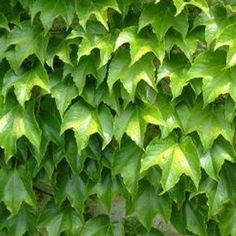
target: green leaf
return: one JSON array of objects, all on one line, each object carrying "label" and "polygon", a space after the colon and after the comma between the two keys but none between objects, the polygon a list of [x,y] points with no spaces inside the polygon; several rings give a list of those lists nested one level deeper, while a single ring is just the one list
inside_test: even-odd
[{"label": "green leaf", "polygon": [[180,119],[180,117],[176,110],[174,106],[174,104],[172,104],[170,98],[167,97],[162,94],[158,93],[157,95],[156,102],[155,100],[156,105],[161,112],[163,118],[165,123],[164,124],[166,125],[159,127],[161,128],[161,132],[162,138],[164,138],[168,136],[175,128],[179,128],[182,129],[182,124],[180,123],[184,120],[182,119]]},{"label": "green leaf", "polygon": [[82,30],[84,29],[79,28],[71,32],[71,36],[69,35],[67,39],[80,37],[82,39],[79,45],[79,48],[77,56],[78,56],[77,60],[80,61],[80,60],[83,56],[87,56],[91,54],[92,50],[97,49],[99,49],[100,53],[100,63],[99,67],[105,66],[104,65],[108,62],[115,47],[115,41],[117,34],[116,32],[109,33],[104,30],[99,24],[97,25],[93,23],[92,25],[89,24],[87,31]]},{"label": "green leaf", "polygon": [[136,62],[140,60],[143,56],[149,52],[152,52],[159,60],[161,62],[163,61],[165,54],[165,50],[164,43],[163,41],[159,41],[156,36],[149,37],[149,38],[145,35],[138,34],[138,30],[137,27],[132,26],[127,28],[123,29],[117,38],[115,45],[115,50],[116,50],[124,44],[129,43],[130,46],[131,64],[132,65]]},{"label": "green leaf", "polygon": [[124,49],[126,50],[119,50],[119,52],[117,52],[112,60],[109,68],[108,81],[107,81],[109,89],[111,92],[113,86],[117,80],[120,80],[126,90],[129,94],[132,100],[134,100],[136,89],[137,86],[140,81],[143,80],[150,86],[155,89],[155,69],[153,61],[154,60],[154,56],[150,54],[148,54],[142,57],[139,61],[134,64],[130,65],[131,62],[128,50]]},{"label": "green leaf", "polygon": [[216,41],[215,49],[216,49],[223,46],[229,46],[228,52],[227,55],[227,62],[226,60],[227,68],[228,68],[236,65],[236,55],[235,51],[236,47],[236,39],[235,41],[234,36],[236,33],[236,24],[232,24],[225,28],[224,29],[219,36]]},{"label": "green leaf", "polygon": [[197,209],[193,209],[195,208],[190,204],[188,202],[185,206],[185,215],[186,219],[187,229],[195,234],[205,236],[207,235],[206,229],[206,225],[204,217]]},{"label": "green leaf", "polygon": [[15,48],[7,53],[7,57],[9,62],[11,66],[14,71],[17,71],[24,60],[29,56],[33,54],[35,54],[43,65],[46,56],[46,52],[48,41],[48,36],[44,34],[44,33],[40,25],[36,24],[31,25],[29,21],[25,21],[21,23],[21,27],[20,28],[15,26],[11,32],[10,32],[8,40],[8,45],[15,45]]},{"label": "green leaf", "polygon": [[170,78],[170,86],[173,96],[172,100],[173,99],[177,97],[181,94],[183,89],[188,83],[189,78],[188,78],[187,74],[187,70],[189,66],[188,59],[187,61],[186,57],[181,54],[178,55],[174,56],[172,56],[167,59],[165,59],[158,72],[158,82],[162,79],[167,77]]},{"label": "green leaf", "polygon": [[201,176],[199,158],[197,150],[190,137],[186,137],[178,143],[176,142],[175,137],[172,135],[165,139],[155,138],[148,146],[145,152],[141,161],[141,172],[146,170],[155,165],[159,165],[163,171],[161,181],[164,191],[168,191],[170,189],[178,182],[181,175],[184,174],[190,177],[194,183],[197,189],[200,178],[200,174]]},{"label": "green leaf", "polygon": [[214,141],[217,137],[221,135],[228,141],[232,143],[234,132],[234,130],[231,124],[226,121],[222,107],[222,106],[211,107],[209,106],[203,108],[203,102],[198,99],[195,105],[189,112],[183,114],[185,121],[184,127],[185,133],[190,133],[196,130],[200,138],[205,151],[209,150],[212,146]]},{"label": "green leaf", "polygon": [[186,2],[183,0],[173,0],[173,2],[176,8],[176,15],[180,14],[183,10],[186,5],[191,5],[195,6],[199,8],[204,12],[208,14],[209,12],[209,8],[206,0],[191,0],[187,2]]},{"label": "green leaf", "polygon": [[8,234],[17,236],[21,236],[28,232],[32,234],[36,232],[36,220],[37,218],[35,212],[26,205],[23,205],[17,215],[14,216],[10,218],[6,221],[6,226],[8,229]]},{"label": "green leaf", "polygon": [[9,160],[16,151],[16,142],[21,136],[25,135],[28,139],[39,153],[41,138],[41,132],[35,119],[34,112],[34,107],[32,102],[26,104],[24,111],[13,99],[7,99],[5,105],[4,103],[2,97],[0,100],[0,106],[1,110],[0,115],[0,145],[4,150],[6,160]]},{"label": "green leaf", "polygon": [[56,0],[52,1],[42,0],[36,0],[30,10],[32,21],[36,15],[36,14],[40,12],[40,18],[44,27],[46,31],[49,31],[52,26],[54,19],[60,16],[64,19],[67,25],[68,28],[70,24],[71,24],[74,16],[74,10],[73,1],[67,0]]},{"label": "green leaf", "polygon": [[15,74],[15,72],[11,70],[8,71],[5,75],[3,79],[3,84],[2,93],[5,98],[9,90],[12,86],[14,86],[14,90],[16,95],[16,97],[21,106],[24,107],[26,101],[30,100],[31,94],[31,90],[36,86],[37,86],[43,89],[47,92],[49,93],[50,92],[49,85],[48,76],[46,71],[41,64],[39,64],[29,70],[20,72],[19,74]]},{"label": "green leaf", "polygon": [[161,1],[161,2],[157,4],[151,3],[153,4],[147,4],[142,11],[139,20],[139,31],[146,26],[150,24],[151,24],[152,28],[153,31],[160,40],[162,40],[169,29],[172,27],[179,32],[180,32],[184,39],[187,34],[189,25],[188,24],[188,17],[186,13],[187,12],[181,12],[183,13],[178,12],[178,16],[175,16],[175,11],[173,7],[167,2],[165,1]]},{"label": "green leaf", "polygon": [[2,61],[2,60],[5,56],[5,52],[7,49],[8,48],[7,37],[8,36],[4,35],[0,37],[0,61]]},{"label": "green leaf", "polygon": [[100,215],[100,216],[95,217],[87,221],[83,227],[80,233],[81,236],[102,236],[112,236],[113,234],[111,225],[110,221],[108,217],[104,215]]},{"label": "green leaf", "polygon": [[126,133],[138,146],[142,148],[144,139],[144,134],[146,130],[147,124],[164,125],[165,125],[164,121],[163,120],[162,115],[158,107],[151,104],[142,103],[134,105],[130,105],[122,112],[120,116],[116,116],[114,123],[114,135],[116,139],[117,139],[119,143],[124,133]]},{"label": "green leaf", "polygon": [[52,68],[56,67],[53,65],[54,61],[54,59],[56,56],[65,63],[69,64],[73,64],[71,62],[70,55],[71,49],[69,45],[66,41],[54,37],[49,40],[48,50],[47,48],[46,63]]},{"label": "green leaf", "polygon": [[158,196],[158,195],[150,184],[146,183],[142,183],[137,194],[131,204],[131,206],[130,213],[134,212],[136,213],[138,218],[143,225],[144,225],[147,230],[151,230],[150,229],[153,224],[153,220],[157,215],[161,215],[167,221],[169,220],[171,212],[171,205],[169,200],[167,196],[163,197]]},{"label": "green leaf", "polygon": [[234,90],[235,84],[234,75],[236,68],[226,69],[225,58],[225,53],[222,51],[217,51],[213,53],[208,52],[201,54],[194,62],[188,73],[189,79],[196,78],[203,78],[203,86],[202,91],[203,89],[204,102],[207,104],[212,102],[220,95],[229,93],[233,100],[236,101],[236,91]]},{"label": "green leaf", "polygon": [[64,175],[59,178],[58,177],[58,182],[56,190],[55,198],[60,207],[65,200],[67,198],[71,204],[71,205],[78,213],[78,214],[82,215],[84,211],[84,205],[87,198],[88,197],[91,186],[89,186],[89,181],[84,182],[81,177],[77,175],[72,175],[74,176],[70,177]]},{"label": "green leaf", "polygon": [[216,141],[208,152],[204,153],[201,154],[200,158],[201,166],[212,179],[217,180],[218,180],[219,172],[221,168],[225,161],[226,160],[231,162],[235,162],[236,160],[236,155],[234,150],[232,146],[226,141],[222,138]]},{"label": "green leaf", "polygon": [[137,191],[138,185],[139,175],[140,163],[140,159],[142,151],[139,147],[134,144],[134,142],[125,139],[122,143],[120,149],[116,150],[113,156],[113,164],[112,171],[115,175],[120,174],[122,177],[125,185],[128,191],[133,195]]},{"label": "green leaf", "polygon": [[[59,78],[56,78],[55,82],[52,87],[51,90],[52,97],[54,97],[56,102],[57,108],[60,113],[61,117],[63,117],[64,112],[65,112],[71,103],[72,100],[77,97],[78,94],[77,89],[72,81],[68,79],[61,80],[60,76]],[[63,95],[63,99],[61,99],[62,97]]]},{"label": "green leaf", "polygon": [[109,213],[112,212],[112,208],[114,200],[122,195],[123,189],[121,183],[117,177],[110,176],[108,173],[107,175],[102,178],[101,179],[95,186],[92,193],[97,195],[98,199],[101,201],[105,208]]},{"label": "green leaf", "polygon": [[4,14],[2,13],[0,13],[0,28],[7,29],[5,30],[10,31],[10,29],[8,25],[8,21]]},{"label": "green leaf", "polygon": [[216,39],[217,39],[226,26],[228,25],[230,20],[227,17],[227,12],[225,8],[219,4],[211,8],[211,12],[207,14],[203,12],[200,13],[194,20],[194,28],[198,27],[199,26],[204,26],[205,28],[205,38],[208,45],[209,45]]},{"label": "green leaf", "polygon": [[219,219],[219,223],[220,231],[222,236],[233,235],[231,236],[236,235],[236,209],[234,205],[233,206],[229,206],[224,210]]},{"label": "green leaf", "polygon": [[56,236],[61,234],[62,233],[66,233],[64,234],[69,235],[76,236],[82,227],[82,221],[78,215],[74,210],[70,208],[61,210],[57,210],[54,206],[48,206],[44,211],[42,215],[40,216],[38,228],[42,229],[46,228],[48,235],[49,236]]},{"label": "green leaf", "polygon": [[85,0],[75,0],[76,6],[76,12],[80,20],[80,24],[85,30],[86,28],[86,24],[89,19],[91,15],[95,15],[97,20],[108,30],[109,30],[108,23],[107,24],[108,19],[108,15],[107,12],[109,8],[113,9],[118,12],[120,12],[117,2],[114,0],[93,0],[89,1]]},{"label": "green leaf", "polygon": [[223,208],[223,205],[229,201],[229,196],[227,186],[227,180],[223,178],[220,179],[218,183],[215,181],[209,178],[208,177],[205,181],[200,184],[199,188],[198,193],[204,193],[207,195],[208,201],[207,203],[209,207],[208,214],[209,218],[211,218],[218,214]]},{"label": "green leaf", "polygon": [[172,216],[171,221],[181,234],[185,235],[190,234],[189,231],[195,234],[196,235],[201,235],[205,236],[207,235],[206,230],[206,221],[203,210],[201,209],[205,206],[201,202],[199,205],[189,201],[187,202],[186,202],[182,208],[178,209],[174,209],[172,212]]},{"label": "green leaf", "polygon": [[5,204],[7,208],[11,213],[12,215],[16,215],[19,211],[22,203],[24,202],[30,205],[35,207],[36,201],[36,199],[32,189],[32,186],[31,179],[28,172],[22,166],[22,168],[11,170],[7,170],[1,169],[0,172],[0,183],[2,187],[0,191],[0,198]]},{"label": "green leaf", "polygon": [[73,66],[69,65],[65,65],[64,72],[64,77],[70,73],[73,78],[73,80],[78,89],[80,95],[82,93],[86,82],[87,76],[88,76],[92,75],[97,81],[97,85],[98,85],[104,80],[106,73],[106,67],[97,68],[99,67],[99,59],[96,55],[92,53],[92,54],[88,56],[82,57],[78,64],[79,65]]},{"label": "green leaf", "polygon": [[75,136],[79,153],[86,147],[90,136],[93,134],[98,132],[102,137],[104,141],[103,146],[104,147],[111,141],[113,132],[112,127],[112,121],[113,119],[109,109],[105,106],[101,106],[98,110],[99,113],[97,115],[96,111],[84,103],[82,102],[78,102],[73,104],[65,114],[63,120],[61,129],[61,133],[68,129],[73,129]]}]

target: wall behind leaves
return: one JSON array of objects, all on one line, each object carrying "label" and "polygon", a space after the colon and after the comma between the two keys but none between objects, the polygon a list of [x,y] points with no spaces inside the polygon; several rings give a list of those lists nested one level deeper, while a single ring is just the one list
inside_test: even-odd
[{"label": "wall behind leaves", "polygon": [[[13,236],[30,235],[87,235],[169,235],[155,223],[157,215],[165,224],[172,225],[181,235],[211,235],[236,236],[236,154],[234,148],[236,89],[236,1],[211,0],[43,0],[0,0],[0,9],[0,187],[0,234]],[[114,206],[117,201],[123,202],[119,207],[123,209],[122,214],[114,217]],[[128,231],[130,219],[135,219],[136,224],[132,230]],[[99,206],[100,212],[91,212],[95,206]]]}]

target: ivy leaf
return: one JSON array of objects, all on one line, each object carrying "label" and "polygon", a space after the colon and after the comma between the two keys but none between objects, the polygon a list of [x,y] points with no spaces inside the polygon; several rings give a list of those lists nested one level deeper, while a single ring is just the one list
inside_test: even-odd
[{"label": "ivy leaf", "polygon": [[21,236],[25,234],[27,232],[32,234],[36,232],[36,220],[37,218],[35,212],[26,205],[23,205],[17,215],[14,216],[10,218],[6,221],[6,226],[8,229],[8,234],[17,236]]},{"label": "ivy leaf", "polygon": [[177,143],[174,136],[170,135],[167,139],[154,138],[148,146],[145,152],[141,161],[141,172],[143,172],[151,167],[155,165],[159,165],[163,171],[161,181],[164,191],[168,191],[170,189],[178,182],[181,175],[184,174],[190,177],[194,183],[197,189],[201,174],[200,169],[200,165],[199,158],[197,150],[190,137],[186,137]]},{"label": "ivy leaf", "polygon": [[129,213],[135,212],[136,213],[138,218],[143,225],[144,225],[147,230],[151,230],[150,229],[153,224],[153,221],[155,217],[155,216],[160,215],[163,217],[167,216],[167,221],[169,220],[171,212],[171,205],[169,200],[167,196],[163,197],[158,196],[158,194],[156,193],[151,185],[147,183],[142,183],[137,194],[132,202],[131,207],[130,205]]},{"label": "ivy leaf", "polygon": [[226,63],[227,68],[231,67],[236,65],[236,52],[235,54],[236,46],[236,41],[234,38],[234,36],[236,32],[236,24],[232,24],[227,27],[226,26],[219,36],[216,41],[215,49],[216,49],[223,46],[229,46],[228,52],[227,55],[227,59]]},{"label": "ivy leaf", "polygon": [[184,120],[182,119],[180,119],[180,117],[175,108],[171,102],[170,98],[159,93],[157,96],[155,103],[157,104],[157,106],[161,113],[164,120],[164,124],[166,125],[160,127],[161,131],[162,138],[166,138],[175,128],[178,128],[183,129],[181,122]]},{"label": "ivy leaf", "polygon": [[68,43],[63,39],[64,40],[59,39],[55,37],[52,37],[49,42],[47,52],[46,59],[46,63],[52,68],[54,68],[54,64],[53,66],[55,56],[56,56],[65,63],[70,64],[72,64],[70,57],[70,54],[71,50]]},{"label": "ivy leaf", "polygon": [[2,35],[0,38],[0,61],[2,61],[2,60],[5,56],[5,52],[7,49],[8,48],[7,37],[6,35]]},{"label": "ivy leaf", "polygon": [[22,203],[24,202],[32,206],[35,206],[36,202],[35,196],[33,192],[32,187],[31,179],[27,171],[22,167],[22,168],[11,170],[7,170],[1,169],[0,172],[0,182],[2,187],[0,191],[0,198],[5,204],[7,208],[11,213],[12,215],[16,215],[19,211]]},{"label": "ivy leaf", "polygon": [[142,148],[143,147],[144,135],[148,123],[158,125],[165,125],[164,121],[163,120],[162,115],[158,107],[151,104],[140,103],[139,105],[130,105],[122,112],[120,116],[116,116],[115,118],[114,125],[114,135],[116,139],[117,139],[119,143],[124,133],[126,133],[138,146]]},{"label": "ivy leaf", "polygon": [[[55,83],[53,87],[52,85],[51,91],[52,97],[54,97],[56,102],[57,108],[58,109],[61,116],[62,118],[64,113],[65,112],[71,103],[72,100],[77,97],[78,94],[77,89],[72,81],[68,79],[62,80],[60,78],[56,78],[54,83]],[[62,93],[63,95],[63,99],[61,99],[62,97]]]},{"label": "ivy leaf", "polygon": [[224,209],[224,210],[220,216],[219,219],[219,223],[220,231],[223,236],[231,235],[235,235],[236,233],[236,210],[234,205],[231,205]]},{"label": "ivy leaf", "polygon": [[97,195],[98,198],[102,203],[105,207],[108,212],[112,212],[112,205],[114,200],[121,195],[123,190],[122,187],[121,183],[118,178],[111,176],[108,174],[100,180],[95,186],[92,193]]},{"label": "ivy leaf", "polygon": [[49,236],[55,236],[59,235],[64,232],[66,234],[70,235],[74,235],[78,234],[78,233],[82,227],[82,221],[76,212],[72,209],[71,208],[59,210],[56,209],[55,206],[47,206],[42,215],[40,216],[38,228],[41,229],[47,228],[46,229]]},{"label": "ivy leaf", "polygon": [[32,102],[27,104],[24,111],[16,102],[14,99],[7,99],[5,104],[2,98],[0,100],[0,106],[1,110],[0,115],[0,144],[3,149],[4,147],[4,152],[6,160],[8,161],[16,151],[16,143],[17,139],[18,139],[24,135],[33,145],[38,153],[40,149],[41,136],[41,132],[35,119],[34,112],[34,107]]},{"label": "ivy leaf", "polygon": [[10,31],[10,29],[8,25],[8,21],[4,14],[2,13],[0,13],[0,28],[7,29],[5,30]]},{"label": "ivy leaf", "polygon": [[204,149],[205,151],[209,150],[212,146],[215,139],[220,135],[222,135],[225,139],[231,143],[232,143],[234,132],[234,130],[230,123],[227,122],[224,116],[223,108],[219,106],[214,109],[214,113],[210,106],[203,108],[203,102],[199,100],[198,100],[195,105],[191,110],[189,114],[184,114],[186,122],[184,126],[184,129],[186,133],[190,133],[194,131],[197,131]]},{"label": "ivy leaf", "polygon": [[183,10],[186,5],[191,5],[195,6],[199,8],[204,12],[207,14],[209,13],[209,8],[206,0],[191,0],[187,2],[186,2],[183,0],[173,0],[173,2],[176,8],[176,15],[180,14]]},{"label": "ivy leaf", "polygon": [[234,74],[236,70],[234,67],[230,69],[225,69],[225,59],[226,57],[224,51],[217,51],[213,53],[209,52],[204,53],[197,58],[190,69],[188,74],[189,78],[203,78],[203,90],[204,102],[207,104],[212,102],[220,95],[229,93],[233,100],[236,101],[236,92],[234,88],[235,86]]},{"label": "ivy leaf", "polygon": [[151,37],[148,38],[145,34],[145,37],[137,32],[137,27],[132,26],[127,28],[126,28],[121,32],[117,38],[115,45],[115,50],[116,50],[121,46],[124,44],[129,43],[130,45],[131,65],[140,60],[143,56],[149,52],[153,53],[159,60],[161,62],[163,61],[165,54],[165,49],[163,40],[161,43],[155,36]]},{"label": "ivy leaf", "polygon": [[92,54],[88,56],[82,57],[78,64],[79,65],[73,66],[69,65],[65,65],[64,73],[64,77],[70,73],[72,77],[74,82],[78,89],[79,95],[82,93],[85,85],[87,76],[92,75],[97,81],[97,85],[101,83],[104,79],[106,74],[106,67],[97,68],[99,67],[99,59],[96,55],[92,53]]},{"label": "ivy leaf", "polygon": [[163,39],[167,31],[172,27],[179,32],[180,32],[183,38],[187,35],[188,29],[188,17],[186,13],[187,12],[181,12],[183,13],[178,12],[178,16],[175,16],[175,11],[172,6],[168,3],[164,1],[159,2],[161,3],[156,4],[152,3],[153,4],[146,4],[144,8],[141,13],[141,15],[139,19],[139,31],[146,26],[150,24],[151,24],[153,32],[155,33],[157,37],[161,40]]},{"label": "ivy leaf", "polygon": [[103,138],[104,141],[103,146],[104,147],[111,141],[113,132],[112,127],[112,116],[109,110],[106,106],[101,106],[96,115],[96,111],[84,103],[82,102],[78,102],[73,104],[65,114],[63,120],[61,129],[61,133],[68,129],[73,129],[74,131],[77,144],[79,154],[87,145],[90,136],[93,134],[98,132]]},{"label": "ivy leaf", "polygon": [[83,180],[80,176],[76,175],[71,176],[71,178],[67,176],[63,175],[58,178],[55,198],[58,204],[61,206],[65,199],[67,198],[71,204],[71,205],[81,216],[84,211],[84,203],[88,196],[90,188],[91,188],[89,185],[89,181],[83,181]]},{"label": "ivy leaf", "polygon": [[91,219],[86,222],[80,233],[81,236],[85,236],[89,235],[94,236],[108,236],[113,235],[113,232],[110,221],[108,217],[104,215],[100,215]]},{"label": "ivy leaf", "polygon": [[[209,218],[211,218],[215,216],[223,209],[223,205],[229,201],[229,197],[227,185],[227,180],[222,178],[217,182],[209,178],[208,177],[205,181],[200,184],[199,188],[198,193],[204,193],[206,194],[208,199],[207,203],[209,207],[208,214]],[[194,193],[193,197],[195,195]]]},{"label": "ivy leaf", "polygon": [[227,13],[226,9],[219,4],[214,7],[211,8],[211,10],[210,14],[205,14],[207,13],[201,12],[194,20],[194,28],[198,27],[199,26],[204,26],[205,28],[205,38],[208,45],[209,45],[216,39],[217,39],[226,26],[231,22],[228,21],[230,21],[227,17]]},{"label": "ivy leaf", "polygon": [[92,50],[97,49],[99,49],[100,53],[100,63],[99,68],[103,66],[108,62],[111,57],[111,55],[114,50],[115,44],[115,40],[117,36],[116,32],[109,33],[104,30],[104,28],[100,29],[102,27],[98,24],[93,24],[91,25],[89,24],[87,31],[84,31],[80,28],[76,30],[72,31],[71,36],[69,34],[68,39],[73,38],[79,37],[82,38],[82,39],[79,45],[79,48],[77,56],[78,56],[77,60],[80,61],[80,60],[83,56],[87,56],[91,54]]},{"label": "ivy leaf", "polygon": [[70,24],[71,24],[74,16],[74,10],[73,1],[67,0],[56,0],[52,1],[42,0],[36,0],[30,9],[32,21],[36,15],[36,14],[40,12],[40,18],[45,29],[47,32],[51,28],[55,18],[59,17],[60,16],[64,19],[67,25],[68,28]]},{"label": "ivy leaf", "polygon": [[113,9],[118,12],[120,12],[117,2],[114,0],[93,0],[89,1],[85,0],[77,0],[75,1],[76,5],[76,12],[80,20],[80,24],[85,30],[86,28],[86,24],[89,19],[91,15],[95,15],[97,20],[108,30],[109,30],[108,23],[107,25],[108,17],[107,12],[109,8]]},{"label": "ivy leaf", "polygon": [[222,138],[221,138],[217,140],[216,141],[208,152],[202,154],[200,157],[201,166],[211,178],[217,181],[219,177],[219,172],[225,160],[232,162],[236,162],[236,156],[235,152],[233,148],[227,141]]},{"label": "ivy leaf", "polygon": [[2,93],[5,98],[9,90],[12,86],[14,86],[14,90],[16,95],[16,97],[21,106],[24,107],[25,102],[29,100],[31,95],[31,91],[33,87],[37,86],[43,89],[47,92],[49,92],[50,91],[49,86],[48,76],[46,71],[41,64],[39,64],[34,67],[26,71],[23,71],[18,74],[14,74],[16,73],[10,69],[5,75],[3,79],[3,84]]},{"label": "ivy leaf", "polygon": [[140,165],[140,159],[142,151],[139,147],[135,145],[132,141],[125,139],[122,143],[120,149],[116,150],[113,156],[114,161],[113,164],[112,172],[116,175],[120,173],[122,177],[125,185],[128,191],[133,195],[136,193],[138,186],[139,173]]},{"label": "ivy leaf", "polygon": [[169,59],[165,59],[163,63],[160,67],[158,73],[158,81],[159,81],[164,78],[169,77],[170,79],[170,86],[173,96],[172,100],[180,95],[181,95],[183,88],[186,86],[189,79],[187,76],[187,72],[189,65],[188,61],[185,56],[184,56],[180,54],[180,55],[171,56]]},{"label": "ivy leaf", "polygon": [[155,68],[153,63],[154,57],[153,55],[149,54],[146,55],[142,57],[139,61],[134,64],[130,65],[130,58],[128,50],[124,49],[126,50],[119,50],[119,52],[117,52],[112,60],[109,68],[108,81],[107,81],[110,92],[111,91],[114,84],[117,80],[120,80],[126,90],[129,94],[132,100],[134,100],[136,89],[137,86],[140,81],[143,80],[150,86],[155,89]]},{"label": "ivy leaf", "polygon": [[36,24],[31,25],[29,21],[25,21],[21,23],[21,27],[20,28],[16,26],[12,30],[9,35],[8,41],[8,45],[15,45],[15,47],[12,51],[8,51],[7,57],[14,71],[17,71],[24,60],[25,59],[29,56],[33,54],[35,54],[43,65],[45,60],[46,55],[46,51],[48,42],[48,36],[44,34],[44,32],[41,27],[40,25]]},{"label": "ivy leaf", "polygon": [[205,216],[201,214],[201,212],[196,209],[194,209],[194,207],[192,204],[188,203],[186,203],[185,208],[186,225],[187,229],[195,234],[205,236],[207,235],[206,229],[206,225],[204,217]]}]

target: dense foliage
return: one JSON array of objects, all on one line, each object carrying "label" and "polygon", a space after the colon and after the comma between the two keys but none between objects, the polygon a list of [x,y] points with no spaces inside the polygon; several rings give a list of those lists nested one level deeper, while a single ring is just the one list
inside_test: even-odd
[{"label": "dense foliage", "polygon": [[[156,222],[157,216],[174,227],[183,235],[236,235],[236,158],[234,137],[236,93],[236,1],[231,0],[24,0],[0,0],[0,156],[0,235],[18,236],[23,235],[80,235],[84,236],[137,235],[163,235]],[[135,227],[129,231],[131,219],[136,219]],[[119,214],[114,213],[114,207],[118,202]]]}]

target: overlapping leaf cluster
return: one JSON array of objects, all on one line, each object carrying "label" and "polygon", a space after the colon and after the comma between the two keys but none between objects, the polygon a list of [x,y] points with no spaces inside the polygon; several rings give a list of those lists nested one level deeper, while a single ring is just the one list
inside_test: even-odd
[{"label": "overlapping leaf cluster", "polygon": [[[11,235],[131,235],[126,226],[128,219],[135,217],[140,223],[133,235],[162,235],[155,222],[157,216],[175,228],[181,235],[236,235],[236,154],[234,148],[236,89],[236,2],[232,0],[88,0],[0,0],[0,144],[1,148],[0,173],[0,235]],[[118,202],[124,202],[117,208],[123,208],[122,214],[114,216],[114,205]],[[101,206],[100,212],[90,213],[92,204]]]}]

